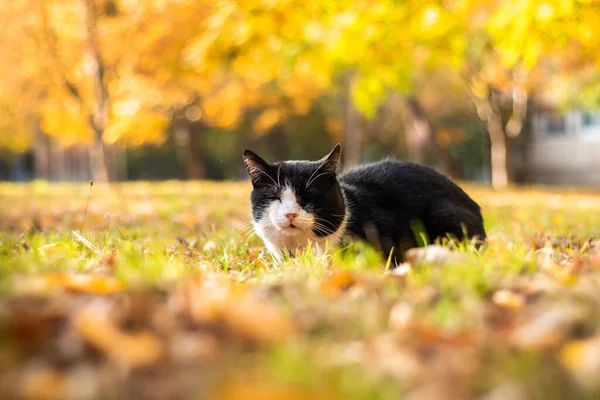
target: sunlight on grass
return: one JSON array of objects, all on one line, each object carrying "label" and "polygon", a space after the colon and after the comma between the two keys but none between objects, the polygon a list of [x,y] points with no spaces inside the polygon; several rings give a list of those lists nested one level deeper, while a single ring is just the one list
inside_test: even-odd
[{"label": "sunlight on grass", "polygon": [[[600,364],[600,358],[589,358],[583,367],[572,350],[565,368],[559,354],[563,345],[577,350],[581,339],[589,340],[592,353],[600,320],[589,316],[598,314],[600,278],[600,243],[595,240],[600,228],[600,195],[527,189],[500,193],[469,185],[467,189],[482,206],[489,237],[487,245],[477,252],[472,242],[444,242],[444,248],[412,254],[407,263],[393,269],[388,258],[359,241],[318,255],[309,250],[275,265],[249,226],[248,184],[182,182],[117,184],[110,188],[97,185],[92,190],[85,221],[83,217],[88,191],[87,185],[36,183],[29,185],[0,184],[0,316],[2,320],[0,368],[4,379],[20,379],[28,389],[48,386],[61,396],[78,398],[77,385],[67,385],[93,357],[105,357],[106,362],[136,365],[126,379],[113,382],[119,394],[151,385],[149,380],[134,372],[141,367],[163,374],[179,394],[206,383],[206,397],[223,387],[228,396],[240,396],[237,380],[251,370],[260,385],[244,398],[264,398],[265,393],[278,393],[286,398],[392,399],[442,389],[458,398],[510,390],[537,397],[594,395],[599,388],[578,378]],[[70,357],[56,342],[68,338],[82,350]],[[94,336],[91,325],[115,337],[108,341]],[[120,346],[141,340],[139,350],[119,350]],[[73,372],[61,370],[53,359],[65,359]],[[84,325],[54,325],[54,321],[83,321]],[[96,384],[93,398],[109,395]],[[55,357],[40,351],[37,343],[45,343]],[[168,369],[161,369],[162,356],[172,361]],[[92,363],[93,377],[104,374]],[[32,361],[42,369],[31,370]],[[142,355],[151,349],[152,359]],[[186,372],[179,382],[173,377]],[[90,243],[81,242],[73,231]]]}]

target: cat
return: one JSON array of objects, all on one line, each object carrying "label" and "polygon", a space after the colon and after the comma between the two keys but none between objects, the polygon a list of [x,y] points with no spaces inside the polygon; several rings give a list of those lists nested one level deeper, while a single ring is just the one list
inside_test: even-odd
[{"label": "cat", "polygon": [[485,241],[486,235],[480,207],[456,184],[430,167],[390,159],[354,167],[338,175],[337,171],[340,163],[341,147],[338,143],[330,153],[318,161],[287,161],[268,163],[252,151],[244,150],[243,157],[253,188],[250,197],[253,227],[255,232],[263,241],[267,249],[276,260],[281,260],[286,252],[292,256],[308,246],[321,251],[348,238],[359,238],[377,247],[386,258],[392,256],[395,263],[403,262],[406,250],[425,244],[423,240],[433,241],[450,236],[460,240],[469,238],[480,244]]}]

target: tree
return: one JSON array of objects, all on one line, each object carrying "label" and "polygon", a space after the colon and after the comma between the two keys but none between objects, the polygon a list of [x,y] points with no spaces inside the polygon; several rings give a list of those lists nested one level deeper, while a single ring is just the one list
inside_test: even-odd
[{"label": "tree", "polygon": [[[595,49],[599,42],[595,33],[600,27],[600,1],[554,1],[542,2],[513,0],[509,1],[472,4],[456,13],[462,16],[470,38],[463,65],[460,70],[468,84],[480,118],[486,123],[491,145],[492,186],[498,189],[505,188],[511,179],[509,172],[510,154],[506,143],[520,135],[527,120],[529,100],[545,91],[553,76],[569,74],[573,68],[580,71],[591,63],[599,60]],[[578,53],[578,62],[568,66],[560,59],[569,53]]]}]

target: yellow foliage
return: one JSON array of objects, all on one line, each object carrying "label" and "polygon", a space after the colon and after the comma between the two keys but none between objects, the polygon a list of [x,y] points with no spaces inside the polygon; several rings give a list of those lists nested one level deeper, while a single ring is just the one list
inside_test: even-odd
[{"label": "yellow foliage", "polygon": [[[442,2],[410,2],[356,0],[292,2],[288,0],[217,1],[143,0],[118,2],[118,12],[109,16],[98,13],[94,30],[87,29],[88,2],[69,0],[47,0],[34,7],[32,2],[12,2],[0,10],[0,18],[7,23],[0,46],[0,104],[11,104],[16,110],[0,113],[0,144],[22,150],[30,144],[27,136],[13,137],[27,130],[22,118],[26,114],[40,118],[43,128],[63,143],[90,142],[94,137],[91,117],[99,108],[111,110],[104,140],[132,145],[161,142],[166,121],[156,110],[179,109],[199,100],[203,122],[224,129],[233,129],[242,122],[246,109],[267,109],[255,122],[255,129],[262,133],[291,114],[305,114],[349,70],[357,74],[351,97],[366,117],[372,116],[391,90],[413,92],[415,77],[441,65],[469,79],[473,95],[486,98],[490,87],[508,91],[516,82],[525,89],[551,87],[547,67],[557,68],[553,75],[569,74],[585,66],[597,70],[600,63],[600,12],[598,0],[489,0],[461,0]],[[99,82],[97,60],[105,73]],[[525,71],[518,78],[513,71]],[[101,104],[105,90],[107,104]]]},{"label": "yellow foliage", "polygon": [[257,133],[262,134],[266,133],[279,122],[281,121],[285,114],[279,109],[273,108],[268,108],[263,111],[255,121],[253,125],[254,129]]},{"label": "yellow foliage", "polygon": [[75,99],[62,95],[58,94],[50,98],[42,105],[41,112],[41,126],[44,131],[55,138],[61,143],[65,145],[71,145],[78,142],[89,143],[93,140],[94,136],[88,122],[85,117],[80,105]]},{"label": "yellow foliage", "polygon": [[104,134],[104,141],[109,144],[120,141],[128,145],[138,146],[144,143],[157,144],[162,144],[166,139],[165,130],[169,120],[165,115],[157,113],[139,111],[131,114],[115,114],[112,118]]},{"label": "yellow foliage", "polygon": [[202,100],[203,120],[211,125],[225,129],[232,129],[238,124],[242,117],[243,97],[243,87],[239,81],[231,81],[222,89],[215,94]]},{"label": "yellow foliage", "polygon": [[26,116],[12,115],[5,111],[0,111],[0,147],[11,149],[14,153],[22,153],[26,151],[34,144],[33,135],[26,120]]}]

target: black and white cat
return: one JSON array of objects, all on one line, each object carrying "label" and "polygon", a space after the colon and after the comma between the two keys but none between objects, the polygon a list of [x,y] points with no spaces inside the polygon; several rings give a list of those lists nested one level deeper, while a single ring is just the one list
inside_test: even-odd
[{"label": "black and white cat", "polygon": [[270,164],[248,149],[244,153],[244,161],[253,185],[250,199],[254,229],[272,255],[280,261],[285,251],[292,254],[306,248],[310,242],[314,248],[322,250],[328,245],[335,245],[344,237],[358,237],[378,247],[386,258],[391,252],[395,261],[401,261],[406,250],[416,246],[420,243],[415,226],[423,228],[430,241],[450,235],[461,241],[466,237],[483,241],[486,237],[480,207],[459,187],[443,175],[428,167],[407,162],[387,160],[352,168],[340,175],[336,174],[340,161],[340,144],[320,161],[284,161]]}]

